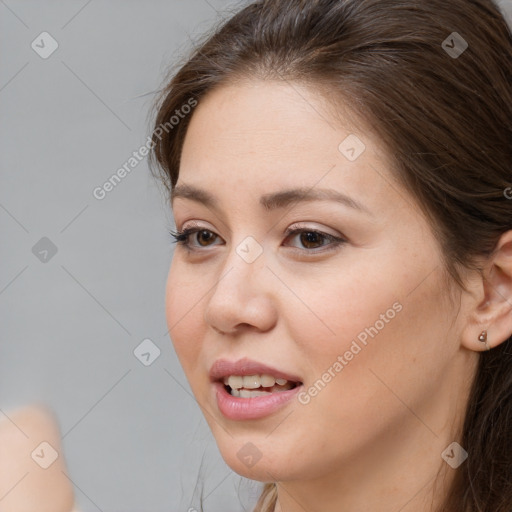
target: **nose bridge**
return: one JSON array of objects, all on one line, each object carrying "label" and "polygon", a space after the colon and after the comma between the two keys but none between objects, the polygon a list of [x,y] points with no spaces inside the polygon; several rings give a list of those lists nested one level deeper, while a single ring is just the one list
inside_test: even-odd
[{"label": "nose bridge", "polygon": [[265,266],[265,256],[262,245],[254,238],[249,236],[231,247],[219,274],[217,282],[209,296],[205,312],[205,320],[211,325],[224,332],[230,332],[239,324],[248,324],[263,329],[268,329],[275,317],[270,291],[267,287],[268,279],[263,275],[267,270]]},{"label": "nose bridge", "polygon": [[250,293],[256,292],[252,287],[256,284],[262,282],[262,274],[265,269],[265,260],[263,246],[252,236],[246,236],[237,244],[232,246],[227,257],[219,280],[219,285],[222,281],[229,286],[233,285],[239,293],[246,291]]}]

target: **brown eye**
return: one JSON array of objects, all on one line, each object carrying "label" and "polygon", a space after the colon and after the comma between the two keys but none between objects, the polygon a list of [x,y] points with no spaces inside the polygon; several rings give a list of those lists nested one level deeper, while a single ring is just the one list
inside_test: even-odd
[{"label": "brown eye", "polygon": [[322,246],[327,238],[318,232],[310,231],[305,231],[300,234],[300,242],[305,248],[312,249]]},{"label": "brown eye", "polygon": [[173,240],[173,242],[184,247],[189,250],[193,250],[198,247],[207,247],[213,244],[220,237],[208,229],[194,228],[187,228],[182,231],[176,231],[170,230],[169,232]]},{"label": "brown eye", "polygon": [[208,246],[210,242],[214,241],[216,239],[217,235],[208,230],[202,230],[197,232],[197,234],[196,238],[200,246]]},{"label": "brown eye", "polygon": [[335,249],[346,242],[346,239],[342,238],[320,231],[304,228],[297,228],[295,229],[288,229],[286,233],[286,242],[300,250],[304,253],[316,254],[325,252],[331,249]]}]

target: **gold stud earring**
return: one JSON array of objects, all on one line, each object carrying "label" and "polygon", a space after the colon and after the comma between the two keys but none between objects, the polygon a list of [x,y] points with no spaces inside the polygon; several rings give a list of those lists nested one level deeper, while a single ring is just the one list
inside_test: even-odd
[{"label": "gold stud earring", "polygon": [[491,347],[490,346],[488,343],[487,338],[487,331],[485,330],[483,330],[479,336],[478,339],[480,342],[485,343],[486,349],[486,350],[490,350]]}]

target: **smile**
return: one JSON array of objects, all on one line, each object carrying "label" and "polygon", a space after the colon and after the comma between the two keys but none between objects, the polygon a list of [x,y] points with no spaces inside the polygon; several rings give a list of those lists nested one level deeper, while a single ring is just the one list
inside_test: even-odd
[{"label": "smile", "polygon": [[223,381],[227,392],[236,397],[247,398],[262,396],[266,396],[276,392],[286,391],[297,386],[297,382],[291,382],[282,378],[276,378],[272,375],[264,374],[262,375],[238,376],[233,375],[224,377]]},{"label": "smile", "polygon": [[292,374],[249,359],[244,358],[237,361],[230,361],[223,359],[217,360],[213,365],[210,371],[210,377],[212,384],[212,391],[220,413],[226,418],[239,421],[244,420],[258,419],[269,415],[287,405],[297,394],[303,386],[300,378]]}]

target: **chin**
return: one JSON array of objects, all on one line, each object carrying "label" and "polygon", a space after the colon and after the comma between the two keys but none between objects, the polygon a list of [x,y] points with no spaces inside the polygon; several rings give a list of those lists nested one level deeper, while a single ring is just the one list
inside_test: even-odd
[{"label": "chin", "polygon": [[297,459],[297,450],[292,447],[287,452],[285,446],[281,445],[281,451],[276,451],[276,445],[275,440],[265,439],[265,435],[261,435],[261,443],[256,436],[245,436],[241,439],[233,438],[221,432],[222,439],[216,438],[217,446],[224,461],[232,470],[243,477],[262,482],[287,481],[306,477],[302,472]]},{"label": "chin", "polygon": [[281,467],[284,465],[275,462],[273,463],[263,456],[260,460],[251,467],[242,462],[238,459],[236,451],[231,450],[225,454],[221,452],[223,458],[227,465],[235,472],[241,476],[255,481],[264,482],[284,481],[293,479],[289,468]]}]

